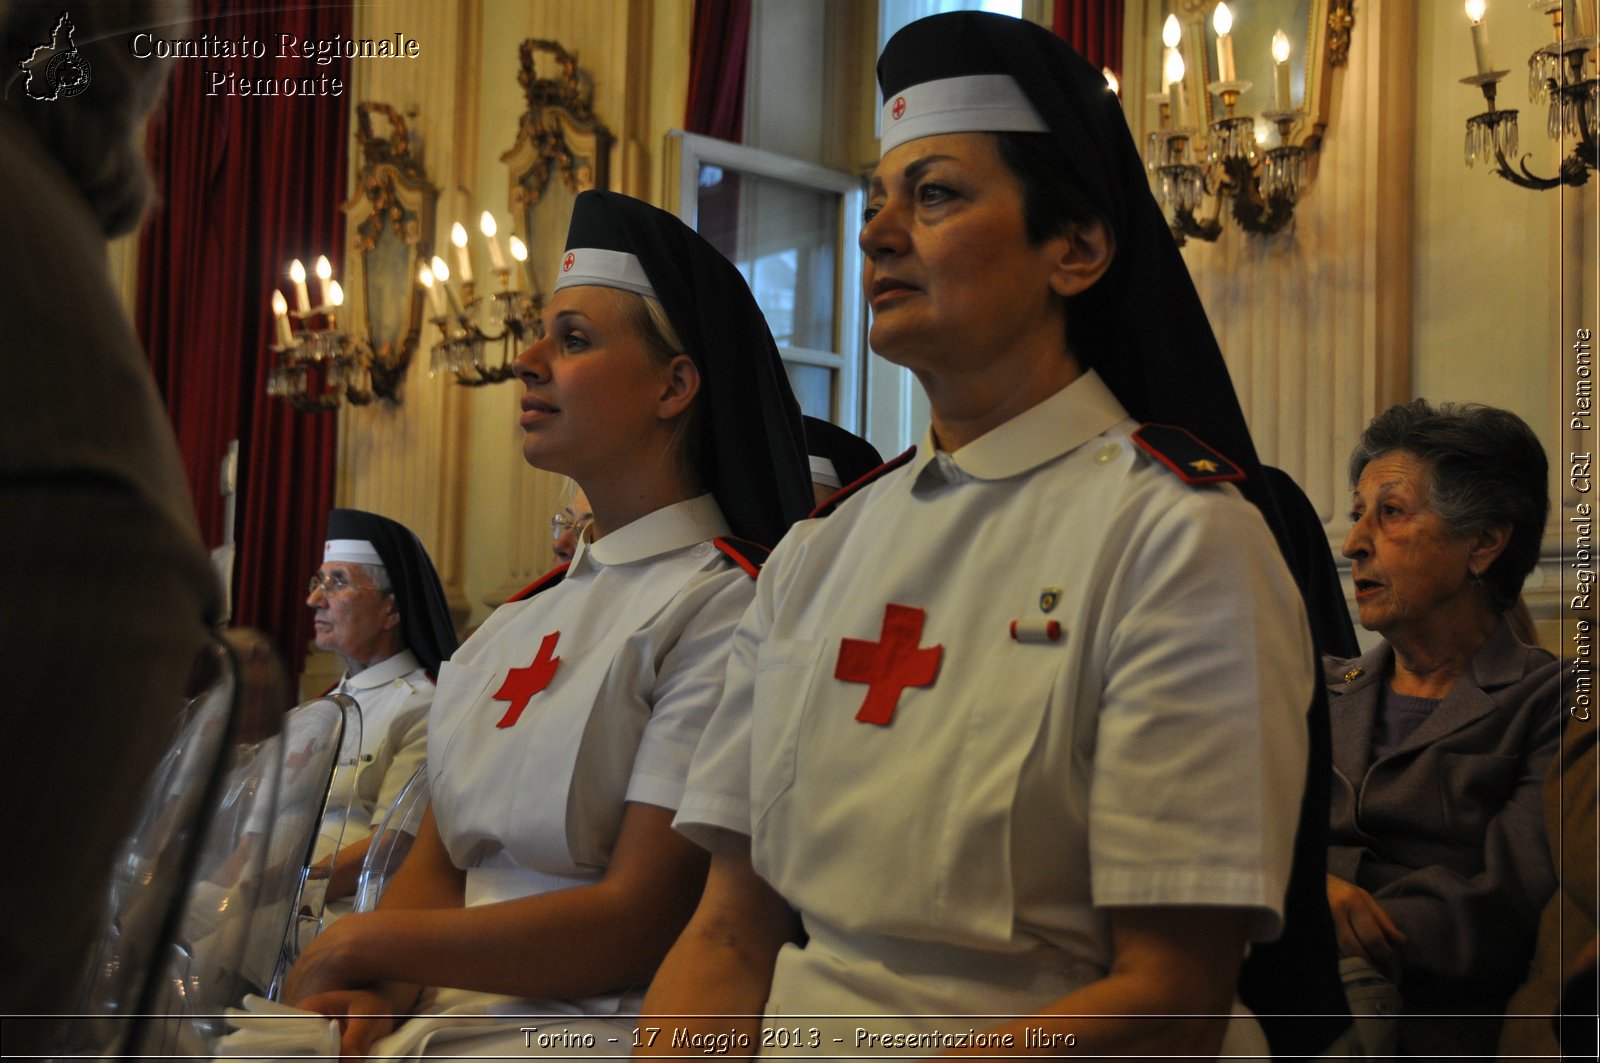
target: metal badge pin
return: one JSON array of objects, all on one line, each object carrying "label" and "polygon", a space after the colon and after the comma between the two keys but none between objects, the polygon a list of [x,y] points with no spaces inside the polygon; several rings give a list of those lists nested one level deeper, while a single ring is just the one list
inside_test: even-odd
[{"label": "metal badge pin", "polygon": [[1358,667],[1349,669],[1343,676],[1343,682],[1349,683],[1363,674],[1363,669]]},{"label": "metal badge pin", "polygon": [[1047,613],[1052,611],[1059,602],[1062,594],[1062,589],[1058,587],[1048,587],[1041,590],[1038,603],[1041,611]]}]

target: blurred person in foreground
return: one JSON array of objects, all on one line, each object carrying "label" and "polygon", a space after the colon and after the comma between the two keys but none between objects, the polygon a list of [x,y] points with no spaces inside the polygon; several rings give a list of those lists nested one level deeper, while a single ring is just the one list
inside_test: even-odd
[{"label": "blurred person in foreground", "polygon": [[[220,590],[199,536],[173,432],[107,268],[106,240],[136,228],[151,194],[139,123],[160,95],[169,64],[132,58],[125,35],[139,28],[177,24],[185,4],[118,0],[73,7],[65,27],[62,4],[19,1],[0,6],[0,56],[6,59],[0,115],[0,303],[0,360],[7,384],[0,392],[0,568],[7,604],[0,612],[0,641],[9,662],[1,732],[6,862],[0,899],[10,916],[0,923],[1,1014],[59,1014],[76,1010],[79,981],[103,913],[110,866],[138,811],[137,795],[171,737],[193,661],[221,610]],[[47,1051],[59,1031],[54,1022],[8,1022],[6,1053]],[[63,56],[56,69],[93,70],[89,82],[49,79],[39,65]]]}]

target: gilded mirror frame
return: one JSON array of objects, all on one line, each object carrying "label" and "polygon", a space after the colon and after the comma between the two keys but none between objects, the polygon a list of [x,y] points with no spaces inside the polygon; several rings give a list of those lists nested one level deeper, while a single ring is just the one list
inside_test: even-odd
[{"label": "gilded mirror frame", "polygon": [[[593,84],[580,73],[577,56],[552,39],[527,39],[519,47],[519,79],[528,106],[520,118],[516,143],[500,157],[510,170],[510,208],[531,253],[524,267],[537,303],[543,303],[536,265],[542,255],[553,264],[564,244],[571,203],[554,204],[553,209],[540,211],[552,189],[551,177],[559,178],[558,186],[572,197],[587,189],[608,189],[610,153],[616,138],[593,110]],[[555,76],[541,77],[539,72],[540,55],[554,61]]]},{"label": "gilded mirror frame", "polygon": [[[1296,52],[1304,57],[1304,90],[1299,105],[1305,116],[1288,141],[1314,152],[1319,147],[1329,119],[1333,91],[1332,70],[1347,64],[1354,19],[1351,0],[1308,0],[1308,14],[1300,37],[1291,41],[1291,65]],[[1182,47],[1189,64],[1184,79],[1190,99],[1203,101],[1206,128],[1218,116],[1214,110],[1216,102],[1207,85],[1217,80],[1215,38],[1210,22],[1218,0],[1168,0],[1168,8],[1178,16],[1184,37]],[[1263,103],[1270,89],[1264,77],[1255,77],[1251,100],[1241,98],[1240,111],[1259,113],[1268,109]],[[1203,57],[1203,64],[1193,62],[1194,57]]]},{"label": "gilded mirror frame", "polygon": [[[414,282],[419,267],[431,257],[438,189],[429,181],[406,123],[394,107],[384,102],[364,101],[357,105],[357,139],[364,161],[356,176],[356,191],[343,208],[348,217],[349,260],[358,271],[367,338],[373,352],[371,371],[374,393],[397,402],[399,385],[420,341],[424,295]],[[388,243],[396,240],[404,250],[405,267],[383,268],[397,249]],[[384,134],[374,130],[374,116],[383,119],[388,127]]]}]

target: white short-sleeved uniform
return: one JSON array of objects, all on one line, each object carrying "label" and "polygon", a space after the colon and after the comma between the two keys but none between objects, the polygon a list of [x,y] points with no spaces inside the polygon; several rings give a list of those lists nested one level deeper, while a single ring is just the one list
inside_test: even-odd
[{"label": "white short-sleeved uniform", "polygon": [[[1188,486],[1130,440],[1135,424],[1093,373],[953,454],[937,453],[926,439],[912,460],[845,501],[831,517],[799,524],[773,553],[735,638],[723,703],[705,733],[676,822],[680,829],[714,847],[714,827],[750,835],[754,868],[801,912],[810,942],[781,950],[767,1007],[772,1016],[1026,1014],[1106,974],[1111,957],[1107,905],[1229,905],[1253,909],[1252,938],[1271,939],[1279,929],[1304,778],[1313,655],[1300,599],[1263,520],[1232,486]],[[931,684],[881,684],[895,700],[888,725],[858,721],[871,685],[837,675],[870,676],[873,654],[897,639],[901,649],[877,657],[881,676],[921,682],[936,652]],[[950,1028],[949,1020],[896,1019],[887,1032]]]},{"label": "white short-sleeved uniform", "polygon": [[[706,495],[656,511],[592,543],[581,542],[563,581],[525,600],[502,605],[441,668],[430,725],[428,759],[433,813],[452,860],[467,871],[466,902],[470,907],[590,883],[603,877],[620,829],[625,801],[676,809],[692,754],[721,693],[731,633],[755,591],[751,576],[711,541],[729,530],[712,496]],[[429,1031],[427,1047],[437,1052],[441,1033],[452,1052],[465,1050],[449,1025],[457,1017],[470,1026],[475,1016],[554,1013],[576,1016],[633,1016],[643,996],[641,988],[575,1001],[532,1001],[442,989],[432,1014],[412,1020],[374,1046],[374,1056],[420,1051],[418,1032]],[[625,1055],[630,1044],[624,1020],[620,1043],[597,1043],[591,1052]],[[518,1055],[532,1053],[514,1028],[501,1035]],[[479,1037],[469,1051],[495,1050]]]},{"label": "white short-sleeved uniform", "polygon": [[[426,757],[429,713],[434,694],[434,683],[409,649],[386,659],[353,676],[347,674],[334,689],[355,699],[361,710],[360,746],[347,734],[329,790],[330,798],[322,821],[315,855],[319,860],[337,848],[360,842],[376,829],[403,787]],[[348,804],[338,800],[350,788]]]}]

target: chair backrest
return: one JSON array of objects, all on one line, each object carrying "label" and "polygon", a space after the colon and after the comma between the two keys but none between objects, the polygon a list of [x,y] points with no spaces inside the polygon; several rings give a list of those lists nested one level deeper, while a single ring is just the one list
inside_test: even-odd
[{"label": "chair backrest", "polygon": [[383,890],[409,850],[429,807],[431,797],[427,766],[426,761],[419,766],[405,785],[384,817],[367,852],[359,878],[353,908],[358,912],[370,911],[375,908]]},{"label": "chair backrest", "polygon": [[341,742],[346,705],[332,696],[314,700],[273,718],[267,710],[246,729],[233,749],[228,783],[213,815],[183,917],[166,953],[166,967],[147,995],[149,1019],[132,1048],[153,1057],[212,1056],[223,1033],[222,1014],[246,994],[267,989],[278,971],[309,854]]},{"label": "chair backrest", "polygon": [[209,815],[221,797],[239,705],[237,668],[227,645],[219,639],[202,648],[194,667],[200,690],[187,702],[175,724],[173,741],[146,783],[138,815],[113,870],[99,946],[93,952],[77,1017],[67,1032],[65,1054],[106,1058],[121,1054],[128,1043],[144,992],[165,953],[164,947],[182,911],[187,884],[195,872]]}]

